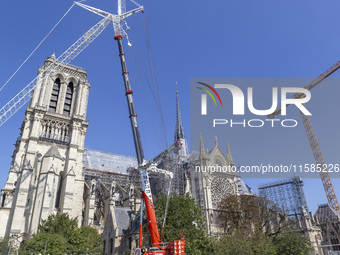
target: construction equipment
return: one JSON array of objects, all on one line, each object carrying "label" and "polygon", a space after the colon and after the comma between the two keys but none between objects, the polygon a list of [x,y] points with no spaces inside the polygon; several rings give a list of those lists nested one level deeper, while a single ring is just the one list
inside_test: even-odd
[{"label": "construction equipment", "polygon": [[179,144],[177,142],[161,153],[154,159],[149,162],[145,162],[142,145],[133,98],[133,92],[131,88],[123,46],[122,40],[124,35],[128,41],[128,45],[131,45],[128,39],[127,34],[123,27],[124,26],[128,27],[125,18],[140,11],[144,12],[143,5],[131,11],[125,12],[125,0],[118,0],[118,14],[116,15],[76,2],[77,5],[96,14],[110,19],[113,23],[115,33],[114,38],[118,42],[119,55],[121,64],[125,90],[125,95],[127,99],[130,120],[134,141],[141,181],[141,185],[142,197],[144,201],[146,209],[148,221],[148,227],[150,231],[151,243],[151,247],[147,248],[144,248],[142,242],[142,217],[143,207],[141,203],[140,225],[139,248],[134,251],[134,255],[140,254],[153,255],[157,255],[184,254],[184,247],[185,241],[183,237],[179,240],[172,241],[167,245],[163,243],[159,234],[150,185],[148,170],[154,172],[165,174],[172,178],[172,172],[171,174],[164,170],[158,169],[155,165],[155,163],[171,151],[177,148]]},{"label": "construction equipment", "polygon": [[309,212],[303,189],[303,180],[299,177],[292,177],[294,178],[284,179],[277,181],[270,182],[259,186],[259,194],[261,197],[265,197],[276,204],[281,208],[284,209],[286,216],[300,219],[303,215],[303,209]]},{"label": "construction equipment", "polygon": [[159,161],[164,158],[170,153],[174,151],[177,151],[181,149],[182,145],[178,139],[177,141],[176,141],[166,149],[160,153],[155,157],[145,164],[144,167],[148,167],[149,165],[157,163]]},{"label": "construction equipment", "polygon": [[[299,110],[308,138],[314,157],[316,161],[316,164],[323,167],[323,171],[320,171],[320,175],[328,201],[330,207],[336,211],[340,216],[340,209],[331,181],[330,177],[327,171],[324,167],[326,165],[322,155],[321,150],[319,145],[314,131],[309,117],[304,114]],[[333,73],[340,68],[340,60],[338,62],[306,86],[303,88],[310,90],[328,77]],[[305,95],[302,93],[296,93],[291,97],[295,99],[303,98]],[[276,111],[267,117],[272,118],[281,113],[281,108]]]}]

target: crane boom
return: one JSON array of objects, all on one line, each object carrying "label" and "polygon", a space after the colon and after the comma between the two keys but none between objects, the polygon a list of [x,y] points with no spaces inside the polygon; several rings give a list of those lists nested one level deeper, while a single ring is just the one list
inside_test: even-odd
[{"label": "crane boom", "polygon": [[300,111],[300,113],[308,138],[317,165],[321,167],[323,171],[320,171],[320,175],[328,201],[330,207],[335,210],[339,215],[340,211],[340,210],[338,202],[331,181],[330,177],[327,170],[325,162],[322,155],[321,150],[311,123],[309,116],[307,116]]},{"label": "crane boom", "polygon": [[[310,90],[332,74],[340,68],[340,61],[337,62],[337,63],[320,75],[315,79],[303,88]],[[275,117],[277,115],[281,113],[281,108],[280,108],[276,110],[276,111],[269,115],[267,116],[271,119]],[[303,93],[297,93],[292,96],[293,99],[297,99],[305,97]],[[288,103],[287,106],[289,105]]]},{"label": "crane boom", "polygon": [[139,172],[141,180],[142,197],[144,198],[148,217],[151,240],[154,247],[160,247],[160,238],[157,225],[150,184],[147,169],[143,167],[146,163],[144,159],[144,155],[142,145],[138,123],[133,98],[133,92],[131,88],[124,50],[122,41],[124,35],[127,35],[122,27],[125,18],[139,11],[143,10],[142,6],[130,11],[123,13],[124,7],[124,0],[118,0],[118,16],[87,5],[75,2],[79,6],[88,10],[98,15],[107,17],[113,21],[115,35],[114,38],[117,42],[121,64],[123,78],[125,91],[128,107],[130,120],[139,168]]},{"label": "crane boom", "polygon": [[[305,128],[310,145],[317,165],[321,166],[323,171],[320,171],[320,175],[327,198],[330,207],[340,216],[340,209],[329,174],[324,160],[313,128],[309,116],[304,115],[300,110],[301,117]],[[315,79],[310,83],[303,88],[310,90],[328,77],[340,68],[340,61],[339,61]],[[281,108],[280,108],[268,116],[268,118],[273,118],[281,112]],[[292,98],[296,99],[304,97],[304,93],[297,93],[292,96]]]},{"label": "crane boom", "polygon": [[137,115],[135,111],[134,103],[133,99],[133,95],[129,79],[129,74],[127,70],[125,55],[123,48],[122,40],[123,36],[121,35],[115,35],[115,39],[118,43],[119,53],[120,58],[125,89],[125,93],[127,100],[129,112],[129,116],[134,140],[136,153],[139,166],[139,171],[141,180],[142,196],[145,201],[145,205],[147,209],[147,213],[149,224],[148,226],[150,230],[151,241],[154,247],[160,247],[160,239],[154,207],[151,190],[150,183],[147,170],[141,167],[144,163],[144,156],[137,118]]},{"label": "crane boom", "polygon": [[[107,16],[100,21],[91,28],[71,46],[59,57],[51,64],[46,68],[46,73],[45,77],[52,76],[57,72],[63,69],[65,64],[69,63],[81,53],[92,41],[96,39],[111,21],[111,19]],[[45,83],[41,81],[37,81],[37,77],[26,86],[12,99],[5,105],[0,109],[0,127],[10,118],[23,106],[32,98],[34,89],[36,92],[41,89]]]}]

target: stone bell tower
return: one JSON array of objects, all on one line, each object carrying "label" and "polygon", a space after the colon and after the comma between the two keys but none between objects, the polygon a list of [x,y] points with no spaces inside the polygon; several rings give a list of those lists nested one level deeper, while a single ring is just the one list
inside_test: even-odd
[{"label": "stone bell tower", "polygon": [[9,175],[4,187],[1,191],[0,206],[0,238],[14,234],[20,235],[24,240],[37,231],[38,226],[42,219],[46,219],[50,214],[67,213],[72,217],[78,216],[79,225],[81,221],[84,183],[82,160],[83,156],[85,135],[89,123],[85,120],[90,86],[87,80],[86,70],[72,65],[63,65],[63,68],[51,77],[46,69],[49,65],[54,65],[55,58],[54,53],[51,57],[47,58],[43,66],[39,68],[36,88],[30,103],[27,107],[24,120],[21,127],[21,133],[16,143]]}]

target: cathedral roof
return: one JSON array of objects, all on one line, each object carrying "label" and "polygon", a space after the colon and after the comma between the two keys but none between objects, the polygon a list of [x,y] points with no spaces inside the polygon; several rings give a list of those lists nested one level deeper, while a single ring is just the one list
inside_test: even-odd
[{"label": "cathedral roof", "polygon": [[319,220],[320,223],[325,222],[329,220],[331,221],[333,220],[337,220],[337,216],[335,211],[331,208],[330,208],[328,204],[322,204],[324,205],[319,205],[317,211],[315,212],[315,216],[317,216]]},{"label": "cathedral roof", "polygon": [[239,193],[242,195],[256,195],[256,193],[244,182],[241,178],[237,178],[238,186]]},{"label": "cathedral roof", "polygon": [[137,167],[138,165],[136,157],[129,156],[111,153],[94,150],[86,149],[83,158],[83,162],[85,169],[90,169],[97,170],[114,172],[123,174],[127,174],[127,169],[130,167]]}]

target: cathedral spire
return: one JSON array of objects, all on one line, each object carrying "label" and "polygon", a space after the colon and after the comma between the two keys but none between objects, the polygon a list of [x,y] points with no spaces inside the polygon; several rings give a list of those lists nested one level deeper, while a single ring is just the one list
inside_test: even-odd
[{"label": "cathedral spire", "polygon": [[178,91],[178,86],[176,81],[176,124],[175,135],[174,139],[175,141],[179,139],[185,139],[184,129],[183,127],[180,110],[179,102]]},{"label": "cathedral spire", "polygon": [[182,149],[179,151],[180,157],[184,159],[185,158],[189,156],[188,147],[184,132],[184,130],[181,117],[179,102],[178,91],[178,86],[176,81],[176,125],[174,139],[176,141],[180,141],[182,145]]}]

